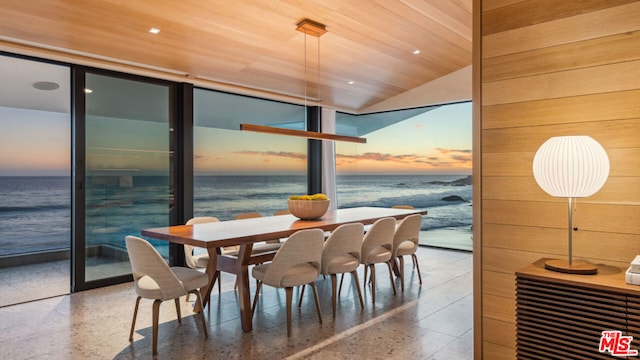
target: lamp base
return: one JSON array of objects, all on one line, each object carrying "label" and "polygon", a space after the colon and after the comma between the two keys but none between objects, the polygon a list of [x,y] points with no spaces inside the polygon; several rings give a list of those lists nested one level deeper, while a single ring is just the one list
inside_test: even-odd
[{"label": "lamp base", "polygon": [[573,274],[588,275],[597,274],[597,266],[593,264],[583,261],[572,261],[572,264],[570,266],[567,260],[557,260],[547,260],[545,263],[545,268],[549,270],[565,273]]}]

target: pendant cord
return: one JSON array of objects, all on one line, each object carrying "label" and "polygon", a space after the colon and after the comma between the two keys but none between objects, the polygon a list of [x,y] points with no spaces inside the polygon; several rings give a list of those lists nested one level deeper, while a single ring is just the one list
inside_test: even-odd
[{"label": "pendant cord", "polygon": [[316,92],[317,106],[316,104],[318,113],[319,112],[320,104],[320,75],[319,77],[320,71],[320,39],[318,36],[317,41],[317,65],[316,80],[317,94]]},{"label": "pendant cord", "polygon": [[304,75],[305,79],[304,84],[304,110],[305,128],[306,130],[308,125],[307,112],[308,112],[307,105],[307,34],[305,30],[304,41]]}]

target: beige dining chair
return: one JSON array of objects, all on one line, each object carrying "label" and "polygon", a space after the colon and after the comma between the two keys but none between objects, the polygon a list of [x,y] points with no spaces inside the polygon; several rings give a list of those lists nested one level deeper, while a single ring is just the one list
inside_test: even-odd
[{"label": "beige dining chair", "polygon": [[360,255],[364,233],[364,226],[360,223],[343,224],[335,229],[329,236],[325,242],[323,250],[320,273],[324,275],[330,275],[332,283],[333,317],[336,317],[336,308],[337,296],[336,292],[337,284],[337,274],[343,274],[348,273],[352,274],[354,285],[356,289],[361,309],[363,309],[364,305],[357,273],[357,269],[360,264]]},{"label": "beige dining chair", "polygon": [[291,214],[290,210],[286,209],[282,210],[279,210],[274,212],[274,216],[287,215]]},{"label": "beige dining chair", "polygon": [[393,254],[391,261],[398,259],[399,276],[401,280],[401,288],[404,292],[404,256],[411,256],[417,271],[420,285],[422,285],[422,282],[420,270],[416,254],[418,247],[422,219],[422,215],[418,214],[414,214],[406,217],[398,223],[395,230],[392,250]]},{"label": "beige dining chair", "polygon": [[[208,261],[209,257],[207,253],[194,254],[195,247],[191,245],[184,245],[185,258],[185,262],[188,267],[193,269],[198,268],[206,268]],[[208,216],[204,216],[200,217],[196,217],[189,219],[186,223],[186,225],[202,224],[203,223],[219,222],[219,218]]]},{"label": "beige dining chair", "polygon": [[[208,252],[206,253],[194,254],[195,247],[190,245],[184,245],[185,257],[185,262],[188,267],[193,269],[202,268],[206,268],[209,258]],[[186,223],[186,225],[202,224],[204,223],[219,222],[219,218],[208,216],[204,216],[200,217],[196,217],[189,219]],[[218,281],[218,292],[221,293],[221,274],[222,273],[218,272],[217,283]],[[233,246],[231,247],[223,248],[222,251],[237,251],[238,246]],[[188,295],[186,300],[188,301]]]},{"label": "beige dining chair", "polygon": [[372,295],[372,302],[375,303],[375,293],[376,289],[375,276],[375,264],[386,263],[388,267],[391,284],[395,296],[396,292],[390,261],[392,254],[392,246],[395,227],[395,218],[387,217],[378,220],[372,225],[364,236],[361,253],[361,262],[365,267],[365,285],[367,282],[367,270],[371,269],[370,279]]},{"label": "beige dining chair", "polygon": [[[282,244],[279,239],[274,239],[272,240],[268,240],[264,242],[253,244],[251,256],[274,252],[278,250]],[[261,213],[255,212],[249,212],[247,213],[242,213],[235,216],[235,219],[238,220],[256,218],[262,217]],[[239,248],[235,251],[229,251],[224,255],[238,256]]]},{"label": "beige dining chair", "polygon": [[[392,208],[399,209],[415,210],[415,207],[411,205],[397,204],[399,205],[393,205]],[[412,260],[415,267],[416,261],[412,256]]]},{"label": "beige dining chair", "polygon": [[413,206],[409,205],[405,205],[399,204],[401,205],[393,205],[392,208],[399,209],[403,209],[414,210],[415,208]]},{"label": "beige dining chair", "polygon": [[322,319],[315,281],[319,275],[322,256],[324,237],[324,232],[319,229],[299,230],[289,237],[276,254],[271,263],[257,265],[252,270],[252,275],[258,282],[251,311],[253,317],[257,304],[258,297],[262,283],[277,288],[285,288],[286,296],[287,331],[287,337],[291,335],[291,313],[293,288],[299,286],[310,285],[313,290],[318,318],[321,324]]},{"label": "beige dining chair", "polygon": [[[163,258],[151,244],[142,238],[128,235],[125,240],[133,275],[135,289],[137,297],[128,341],[132,342],[139,305],[141,298],[154,299],[152,319],[152,354],[157,356],[159,309],[161,302],[174,299],[179,323],[182,323],[179,300],[181,296],[191,293],[195,294],[197,305],[202,309],[202,298],[199,289],[207,285],[208,281],[207,275],[196,270],[184,267],[169,267]],[[204,315],[200,310],[200,314],[205,338],[209,338]]]},{"label": "beige dining chair", "polygon": [[256,212],[249,212],[245,213],[241,213],[236,215],[235,218],[237,220],[245,219],[262,217],[262,215],[260,213]]}]

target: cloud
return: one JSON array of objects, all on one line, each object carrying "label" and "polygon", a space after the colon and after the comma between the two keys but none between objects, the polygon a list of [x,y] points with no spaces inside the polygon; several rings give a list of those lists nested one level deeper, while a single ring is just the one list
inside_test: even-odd
[{"label": "cloud", "polygon": [[404,163],[410,163],[415,161],[421,157],[414,154],[404,154],[398,155],[379,153],[367,152],[367,153],[355,155],[349,155],[337,154],[336,157],[339,160],[346,162],[364,161],[368,160],[375,161],[388,161]]},{"label": "cloud", "polygon": [[472,150],[466,149],[464,150],[452,149],[436,148],[436,150],[443,154],[454,153],[468,154],[470,155],[472,154]]},{"label": "cloud", "polygon": [[423,155],[413,154],[400,154],[378,153],[370,152],[354,155],[336,154],[336,162],[337,166],[353,164],[359,162],[371,161],[381,163],[415,165],[426,165],[437,168],[462,167],[470,167],[472,159],[472,150],[464,150],[437,148],[438,154],[427,154]]},{"label": "cloud", "polygon": [[273,157],[290,159],[303,161],[307,161],[307,155],[302,153],[288,152],[266,151],[252,151],[246,150],[248,151],[237,151],[232,153],[239,155],[256,156],[260,156]]},{"label": "cloud", "polygon": [[[468,150],[437,148],[436,153],[426,154],[399,154],[372,152],[368,152],[354,155],[348,154],[336,154],[336,166],[339,167],[352,165],[358,163],[376,163],[380,166],[388,165],[397,167],[418,168],[471,168],[472,152]],[[307,161],[307,155],[303,153],[280,151],[262,151],[247,150],[243,151],[236,151],[231,154],[238,156],[261,157],[263,162],[273,162],[275,158],[297,161]],[[195,155],[196,161],[209,161],[213,160],[211,157]]]}]

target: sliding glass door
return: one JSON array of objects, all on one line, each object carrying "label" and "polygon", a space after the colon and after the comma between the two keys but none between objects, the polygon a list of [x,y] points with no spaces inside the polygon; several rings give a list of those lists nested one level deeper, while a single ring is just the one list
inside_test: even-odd
[{"label": "sliding glass door", "polygon": [[[0,55],[0,151],[0,294],[0,307],[69,293],[70,287],[70,224],[71,202],[70,179],[70,131],[71,125],[70,104],[70,70],[67,66]],[[42,282],[46,276],[46,287]]]},{"label": "sliding glass door", "polygon": [[[76,246],[84,241],[83,273],[85,281],[78,281],[89,287],[99,286],[107,282],[118,282],[117,278],[130,275],[130,268],[124,240],[127,235],[140,236],[140,229],[169,225],[174,200],[173,195],[174,184],[171,176],[173,159],[172,144],[171,84],[142,80],[138,78],[122,78],[100,73],[88,72],[84,74],[84,99],[84,122],[79,121],[76,131],[76,149],[85,152],[76,157],[76,199],[84,209],[78,208],[76,214]],[[155,242],[154,244],[163,256],[168,258],[168,242]],[[79,132],[85,136],[80,138]]]}]

